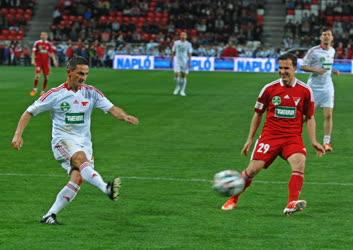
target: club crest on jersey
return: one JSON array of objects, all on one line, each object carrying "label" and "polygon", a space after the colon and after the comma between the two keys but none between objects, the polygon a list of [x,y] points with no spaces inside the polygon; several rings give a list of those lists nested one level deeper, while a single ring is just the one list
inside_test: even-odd
[{"label": "club crest on jersey", "polygon": [[281,97],[279,96],[274,96],[272,99],[272,103],[276,106],[280,105],[281,103]]},{"label": "club crest on jersey", "polygon": [[293,97],[293,99],[295,103],[295,104],[297,107],[301,99],[300,97]]},{"label": "club crest on jersey", "polygon": [[81,103],[83,107],[84,105],[84,107],[88,105],[87,104],[90,102],[86,101],[82,101]]},{"label": "club crest on jersey", "polygon": [[70,110],[70,104],[67,102],[62,102],[60,105],[61,110],[65,112],[69,110]]}]

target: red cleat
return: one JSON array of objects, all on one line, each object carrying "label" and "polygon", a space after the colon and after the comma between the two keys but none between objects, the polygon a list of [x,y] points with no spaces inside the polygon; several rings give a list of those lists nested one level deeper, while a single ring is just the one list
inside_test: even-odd
[{"label": "red cleat", "polygon": [[285,215],[289,215],[294,213],[297,212],[304,210],[305,207],[306,209],[307,203],[305,200],[296,200],[288,203],[287,207],[283,210],[283,214]]},{"label": "red cleat", "polygon": [[30,96],[34,97],[37,93],[37,90],[33,89],[30,93]]},{"label": "red cleat", "polygon": [[227,200],[225,204],[222,206],[222,210],[226,211],[234,209],[237,207],[238,200],[238,196],[232,196],[231,198]]},{"label": "red cleat", "polygon": [[332,152],[333,150],[332,144],[324,144],[324,148],[326,152]]}]

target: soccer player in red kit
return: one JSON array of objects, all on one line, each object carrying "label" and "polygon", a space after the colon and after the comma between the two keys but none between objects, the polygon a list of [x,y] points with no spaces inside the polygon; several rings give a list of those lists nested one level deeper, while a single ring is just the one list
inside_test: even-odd
[{"label": "soccer player in red kit", "polygon": [[[288,161],[292,171],[288,186],[289,192],[288,202],[283,212],[285,214],[291,214],[303,210],[306,206],[306,201],[299,199],[304,180],[304,174],[307,151],[302,138],[302,131],[303,123],[306,122],[308,134],[312,145],[320,156],[325,153],[323,146],[316,140],[316,124],[314,114],[315,110],[313,94],[310,88],[295,77],[295,73],[297,65],[297,58],[291,54],[285,54],[279,57],[279,71],[280,79],[272,82],[264,86],[260,93],[257,101],[255,105],[255,111],[251,123],[248,138],[242,150],[243,155],[247,155],[254,141],[255,134],[261,122],[263,114],[266,112],[266,120],[261,135],[255,143],[248,167],[242,172],[242,176],[245,180],[245,187],[243,191],[250,185],[254,176],[260,171],[269,167],[274,160],[279,156]],[[222,207],[223,210],[231,210],[237,207],[240,194],[230,198]]]},{"label": "soccer player in red kit", "polygon": [[54,46],[47,40],[49,35],[45,32],[41,32],[40,37],[41,39],[35,42],[32,51],[32,63],[35,67],[35,72],[34,87],[30,93],[31,96],[35,96],[38,91],[38,84],[41,73],[43,74],[44,78],[43,83],[43,87],[41,93],[42,95],[47,88],[48,83],[48,79],[50,72],[50,57],[51,57],[55,66],[57,66],[57,61],[55,55],[56,50]]}]

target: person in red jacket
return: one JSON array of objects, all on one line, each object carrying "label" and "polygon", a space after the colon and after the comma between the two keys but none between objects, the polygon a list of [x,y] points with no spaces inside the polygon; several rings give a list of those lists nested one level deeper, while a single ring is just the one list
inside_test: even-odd
[{"label": "person in red jacket", "polygon": [[234,46],[232,42],[229,42],[227,46],[223,51],[221,55],[221,57],[238,57],[238,51],[235,46]]}]

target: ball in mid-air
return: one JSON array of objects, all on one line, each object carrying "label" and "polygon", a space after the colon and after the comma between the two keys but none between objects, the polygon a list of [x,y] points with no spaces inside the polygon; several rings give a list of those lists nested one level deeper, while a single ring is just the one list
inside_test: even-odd
[{"label": "ball in mid-air", "polygon": [[236,195],[243,191],[245,185],[245,181],[243,177],[242,177],[240,173],[234,170],[225,170],[215,174],[214,178],[213,185],[214,190],[218,192],[220,194],[226,196],[231,196]]}]

